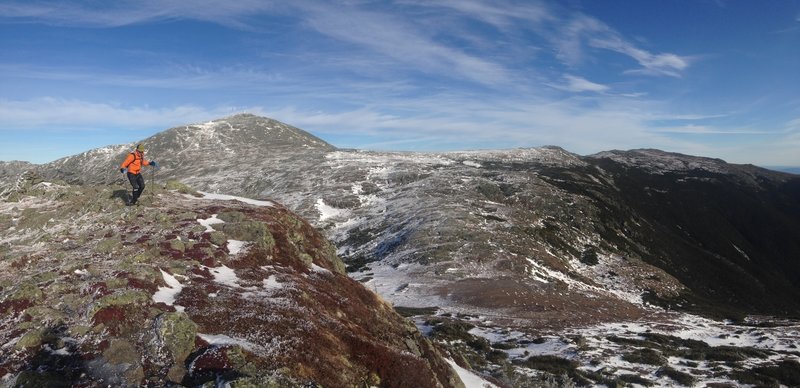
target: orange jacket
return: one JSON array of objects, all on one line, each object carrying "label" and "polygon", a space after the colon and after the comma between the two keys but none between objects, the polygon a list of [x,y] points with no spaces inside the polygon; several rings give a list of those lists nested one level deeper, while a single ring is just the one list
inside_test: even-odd
[{"label": "orange jacket", "polygon": [[141,151],[135,150],[129,154],[125,161],[121,164],[121,168],[127,168],[129,172],[135,174],[139,174],[141,170],[142,166],[151,165],[148,161],[144,159],[144,155]]}]

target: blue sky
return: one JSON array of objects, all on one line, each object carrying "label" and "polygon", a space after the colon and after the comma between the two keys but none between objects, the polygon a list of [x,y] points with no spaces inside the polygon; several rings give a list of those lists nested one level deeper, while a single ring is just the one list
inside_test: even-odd
[{"label": "blue sky", "polygon": [[132,142],[171,127],[246,112],[272,117],[311,132],[337,146],[348,148],[425,151],[525,147],[557,145],[582,155],[612,149],[652,148],[767,166],[800,166],[800,0],[753,1],[713,0],[640,1],[636,0],[505,1],[479,0],[316,1],[212,0],[64,1],[0,0],[0,160],[25,160],[41,163],[104,145]]}]

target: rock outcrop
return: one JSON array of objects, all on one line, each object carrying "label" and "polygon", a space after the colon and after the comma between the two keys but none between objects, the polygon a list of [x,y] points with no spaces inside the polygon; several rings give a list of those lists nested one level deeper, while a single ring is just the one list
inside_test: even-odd
[{"label": "rock outcrop", "polygon": [[81,186],[31,181],[0,204],[0,341],[3,351],[0,360],[0,382],[10,386],[141,386],[187,385],[283,387],[290,386],[389,386],[459,387],[464,386],[437,349],[410,322],[397,315],[392,307],[346,274],[332,244],[322,237],[311,225],[276,202],[195,198],[185,186],[171,184],[178,190],[168,191],[149,186],[139,206],[123,207],[124,186]]}]

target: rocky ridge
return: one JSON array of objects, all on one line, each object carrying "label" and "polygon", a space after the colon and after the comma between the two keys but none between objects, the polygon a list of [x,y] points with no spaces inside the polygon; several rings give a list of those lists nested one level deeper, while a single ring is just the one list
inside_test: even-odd
[{"label": "rocky ridge", "polygon": [[270,387],[311,386],[420,386],[456,387],[464,386],[440,352],[413,325],[396,314],[390,305],[347,276],[334,248],[312,226],[281,205],[268,201],[242,201],[194,197],[186,187],[169,181],[168,190],[152,186],[141,201],[142,206],[123,207],[124,186],[72,186],[29,177],[13,194],[13,198],[0,202],[0,342],[4,351],[0,361],[0,383],[5,386],[167,386],[171,384],[194,386]]},{"label": "rocky ridge", "polygon": [[[560,384],[730,384],[735,381],[792,384],[798,357],[790,345],[796,338],[796,323],[746,317],[749,313],[797,317],[798,263],[784,257],[799,257],[800,184],[796,176],[656,150],[611,151],[582,158],[557,147],[509,150],[438,153],[397,153],[342,150],[323,144],[316,148],[304,140],[271,148],[269,138],[279,122],[241,114],[209,123],[176,128],[145,140],[150,154],[165,166],[157,172],[146,171],[148,182],[160,183],[173,177],[205,191],[276,199],[308,219],[333,240],[351,275],[414,319],[433,341],[447,347],[460,364],[493,376],[511,386],[526,386],[518,376],[568,376]],[[88,153],[54,163],[40,170],[51,178],[65,177],[76,183],[108,182],[125,151],[115,158]],[[234,133],[252,133],[254,147],[229,141]],[[730,321],[708,321],[670,312],[675,309]],[[613,341],[602,329],[623,322]],[[80,176],[68,174],[78,166],[94,166]],[[305,139],[301,131],[291,138]],[[284,131],[300,131],[285,125]]]}]

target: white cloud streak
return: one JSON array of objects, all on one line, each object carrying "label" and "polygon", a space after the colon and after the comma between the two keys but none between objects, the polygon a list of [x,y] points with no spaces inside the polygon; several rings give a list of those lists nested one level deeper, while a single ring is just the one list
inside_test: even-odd
[{"label": "white cloud streak", "polygon": [[89,129],[96,130],[118,128],[158,128],[164,126],[181,124],[228,115],[243,108],[229,107],[219,107],[208,110],[197,106],[187,105],[168,108],[154,108],[146,106],[125,106],[70,99],[44,97],[28,100],[0,100],[0,130],[41,129]]},{"label": "white cloud streak", "polygon": [[606,85],[595,83],[578,76],[570,75],[564,75],[564,80],[567,82],[560,84],[547,84],[556,89],[575,93],[590,92],[602,93],[607,91],[611,88]]},{"label": "white cloud streak", "polygon": [[460,78],[465,78],[477,83],[491,85],[508,83],[509,77],[505,68],[498,64],[476,56],[466,54],[460,50],[437,42],[423,32],[416,26],[386,13],[366,12],[351,8],[324,5],[304,6],[307,13],[305,23],[320,33],[342,41],[364,47],[403,64],[426,73],[447,74],[458,74]]},{"label": "white cloud streak", "polygon": [[594,48],[609,50],[630,57],[640,64],[642,68],[629,70],[628,73],[634,74],[663,75],[675,77],[680,77],[683,71],[690,67],[690,58],[676,54],[666,53],[655,54],[640,48],[624,38],[616,31],[604,23],[592,17],[584,15],[577,15],[573,20],[560,29],[559,33],[553,36],[554,43],[558,49],[558,57],[568,64],[574,66],[582,63],[587,55],[586,46]]},{"label": "white cloud streak", "polygon": [[172,20],[200,20],[216,23],[234,28],[249,29],[253,27],[242,20],[247,16],[259,13],[275,11],[276,7],[272,1],[263,0],[244,0],[221,2],[210,0],[200,0],[189,2],[177,0],[122,0],[96,3],[84,5],[76,3],[56,1],[31,3],[27,2],[8,2],[0,5],[0,15],[6,18],[15,18],[61,26],[85,26],[99,28],[108,28]]}]

